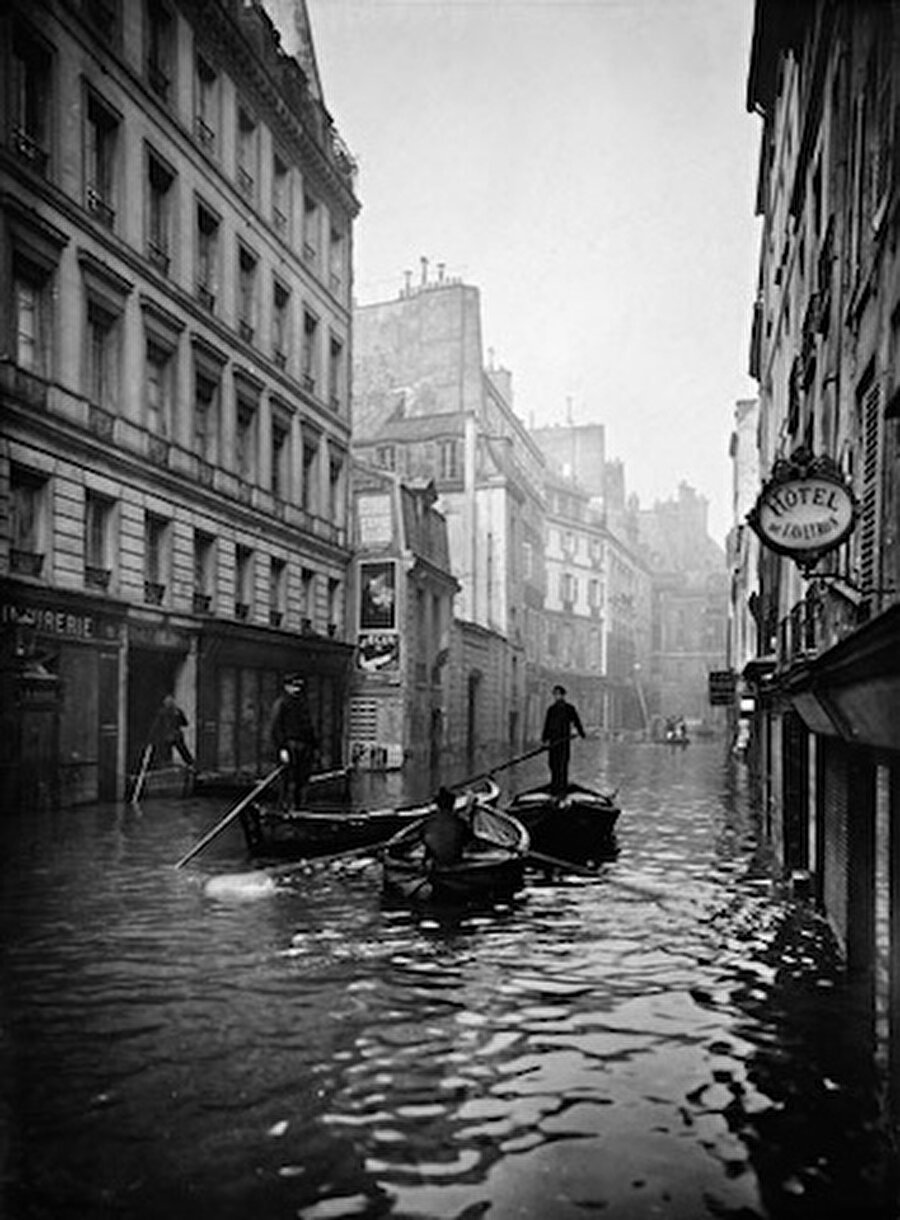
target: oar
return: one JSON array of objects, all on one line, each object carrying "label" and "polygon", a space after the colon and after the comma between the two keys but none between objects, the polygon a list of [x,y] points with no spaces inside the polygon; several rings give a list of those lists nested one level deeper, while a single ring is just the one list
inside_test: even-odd
[{"label": "oar", "polygon": [[137,804],[139,800],[141,790],[145,781],[153,750],[153,742],[148,742],[143,752],[137,778],[130,799],[130,804]]},{"label": "oar", "polygon": [[495,773],[509,768],[548,750],[551,743],[543,743],[543,744],[519,756],[513,758],[488,770],[451,785],[450,788],[465,788],[484,779],[492,778]]},{"label": "oar", "polygon": [[523,853],[523,858],[564,870],[595,878],[604,875],[597,869],[582,865],[572,861],[552,856],[529,849],[527,852]]},{"label": "oar", "polygon": [[263,792],[284,770],[284,764],[280,764],[267,776],[247,795],[223,817],[219,823],[210,831],[187,853],[176,863],[175,868],[180,868],[197,854],[215,838],[229,824]]}]

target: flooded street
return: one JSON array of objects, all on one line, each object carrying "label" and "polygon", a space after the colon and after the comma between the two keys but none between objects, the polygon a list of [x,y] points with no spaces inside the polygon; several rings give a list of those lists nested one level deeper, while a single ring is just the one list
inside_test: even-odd
[{"label": "flooded street", "polygon": [[[574,748],[573,779],[620,792],[619,856],[596,879],[532,877],[513,906],[447,921],[383,905],[378,865],[363,859],[256,874],[223,888],[209,880],[248,869],[238,833],[230,831],[181,871],[172,865],[229,807],[224,798],[74,810],[2,822],[3,1016],[2,1071],[8,1139],[4,1212],[13,1220],[119,1217],[268,1218],[402,1217],[555,1220],[601,1214],[614,1220],[653,1218],[891,1216],[888,1148],[878,1118],[863,1025],[826,929],[811,907],[785,894],[756,838],[745,773],[716,743],[673,752],[666,746],[587,743]],[[507,777],[523,788],[545,775],[540,758]]]}]

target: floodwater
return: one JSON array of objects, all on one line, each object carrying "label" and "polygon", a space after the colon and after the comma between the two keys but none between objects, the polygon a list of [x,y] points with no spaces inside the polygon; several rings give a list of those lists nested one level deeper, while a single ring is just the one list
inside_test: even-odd
[{"label": "floodwater", "polygon": [[[172,866],[229,807],[222,798],[74,810],[0,822],[3,1012],[0,1070],[6,1138],[3,1200],[10,1220],[125,1217],[242,1220],[277,1218],[400,1217],[553,1220],[602,1215],[609,1220],[892,1216],[889,1149],[876,1104],[864,1024],[826,927],[809,904],[789,897],[757,839],[745,771],[716,743],[689,747],[588,743],[574,746],[573,776],[620,793],[620,853],[597,878],[533,879],[512,906],[453,918],[389,908],[381,901],[378,865],[362,859],[248,875],[239,839],[229,831],[182,870]],[[513,778],[523,787],[544,776],[537,759]]]}]

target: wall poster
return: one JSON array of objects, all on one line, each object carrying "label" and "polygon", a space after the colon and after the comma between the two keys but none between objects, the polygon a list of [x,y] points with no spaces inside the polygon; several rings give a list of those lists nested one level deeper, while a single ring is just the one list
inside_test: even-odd
[{"label": "wall poster", "polygon": [[393,561],[361,563],[360,568],[360,617],[359,626],[362,631],[394,630],[397,626],[396,617],[396,566]]}]

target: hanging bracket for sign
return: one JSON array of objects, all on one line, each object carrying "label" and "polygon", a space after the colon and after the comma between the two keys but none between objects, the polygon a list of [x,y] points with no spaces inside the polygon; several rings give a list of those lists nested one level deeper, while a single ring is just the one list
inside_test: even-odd
[{"label": "hanging bracket for sign", "polygon": [[807,576],[822,557],[842,545],[854,530],[858,516],[858,504],[852,489],[836,462],[828,455],[816,456],[803,446],[786,459],[778,459],[746,520],[766,548],[794,560]]}]

